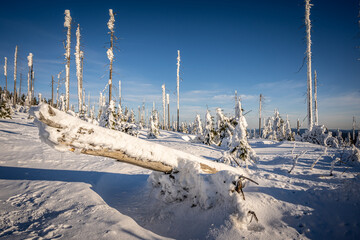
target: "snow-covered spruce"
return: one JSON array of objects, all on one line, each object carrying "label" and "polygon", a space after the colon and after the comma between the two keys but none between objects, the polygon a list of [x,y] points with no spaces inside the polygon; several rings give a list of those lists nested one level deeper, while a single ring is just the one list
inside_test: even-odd
[{"label": "snow-covered spruce", "polygon": [[310,131],[307,130],[302,136],[302,141],[304,142],[308,142],[316,144],[330,147],[334,148],[338,148],[339,147],[339,143],[337,138],[333,137],[331,132],[326,130],[328,129],[323,125],[319,125],[317,126],[313,126],[312,130]]},{"label": "snow-covered spruce", "polygon": [[208,145],[214,144],[215,132],[213,124],[213,118],[210,113],[208,109],[205,117],[206,121],[206,123],[203,134],[204,143]]},{"label": "snow-covered spruce", "polygon": [[39,134],[42,140],[59,150],[66,151],[73,151],[85,154],[110,157],[118,160],[154,170],[148,179],[159,199],[168,202],[189,201],[189,206],[205,209],[226,205],[226,209],[232,211],[232,216],[242,224],[247,224],[250,210],[247,206],[243,192],[243,188],[249,179],[243,169],[234,168],[227,165],[211,161],[177,150],[166,147],[158,144],[133,137],[118,131],[95,126],[63,112],[57,110],[46,104],[41,104],[40,106],[32,108],[31,113],[36,118],[35,122],[39,129]]},{"label": "snow-covered spruce", "polygon": [[150,118],[150,124],[147,136],[149,138],[156,138],[160,135],[159,128],[158,115],[156,110],[153,110],[151,115]]},{"label": "snow-covered spruce", "polygon": [[10,119],[12,118],[11,115],[12,115],[11,104],[4,100],[1,100],[0,98],[0,119],[6,119],[6,118]]},{"label": "snow-covered spruce", "polygon": [[200,115],[198,114],[197,113],[194,124],[192,128],[192,133],[196,135],[196,141],[203,142],[204,142],[203,131]]},{"label": "snow-covered spruce", "polygon": [[294,133],[292,133],[290,123],[288,120],[284,121],[281,117],[277,109],[276,111],[275,109],[274,116],[268,118],[265,125],[262,135],[263,138],[280,141],[288,140],[289,141],[293,141],[294,139]]},{"label": "snow-covered spruce", "polygon": [[102,113],[100,117],[99,125],[106,128],[112,129],[116,129],[116,119],[115,104],[113,100],[111,100],[109,105],[104,105],[104,106],[102,110]]},{"label": "snow-covered spruce", "polygon": [[214,139],[215,143],[219,146],[222,146],[227,148],[231,142],[232,136],[234,131],[234,127],[231,123],[231,120],[222,113],[222,109],[217,107],[216,112],[217,119],[216,128],[216,134]]},{"label": "snow-covered spruce", "polygon": [[241,166],[244,162],[247,169],[249,162],[256,162],[258,159],[254,150],[250,146],[247,139],[246,129],[248,125],[246,120],[242,113],[241,104],[240,100],[238,100],[236,106],[236,112],[240,113],[236,117],[237,124],[233,133],[228,151],[224,152],[224,156],[220,160],[220,161],[233,166]]}]

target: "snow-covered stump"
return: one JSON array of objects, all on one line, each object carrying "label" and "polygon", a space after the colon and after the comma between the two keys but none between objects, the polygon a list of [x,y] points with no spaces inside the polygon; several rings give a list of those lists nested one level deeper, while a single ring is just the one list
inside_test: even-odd
[{"label": "snow-covered stump", "polygon": [[242,223],[248,223],[254,212],[247,208],[243,189],[247,181],[251,181],[244,170],[208,160],[155,143],[133,137],[121,132],[94,125],[51,107],[50,105],[43,103],[31,109],[31,115],[35,117],[35,122],[39,129],[39,135],[43,141],[59,150],[66,151],[72,151],[77,153],[108,157],[127,163],[153,170],[148,181],[152,186],[158,198],[166,202],[183,201],[191,201],[193,207],[198,206],[203,209],[208,209],[214,207],[219,203],[226,202],[230,207],[234,217]]}]

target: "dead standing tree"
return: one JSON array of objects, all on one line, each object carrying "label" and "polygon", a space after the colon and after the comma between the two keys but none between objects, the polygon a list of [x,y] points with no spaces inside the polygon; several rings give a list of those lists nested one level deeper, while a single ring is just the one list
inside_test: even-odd
[{"label": "dead standing tree", "polygon": [[108,28],[110,31],[110,47],[107,51],[107,56],[110,62],[109,71],[109,83],[108,81],[109,87],[109,105],[112,97],[112,78],[113,64],[114,52],[113,54],[114,40],[114,23],[115,21],[113,11],[112,9],[109,9],[109,12],[110,18],[107,24]]}]

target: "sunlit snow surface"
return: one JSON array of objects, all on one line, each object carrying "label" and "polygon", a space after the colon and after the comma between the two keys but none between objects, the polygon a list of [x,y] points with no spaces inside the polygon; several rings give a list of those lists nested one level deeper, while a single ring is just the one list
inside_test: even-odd
[{"label": "sunlit snow surface", "polygon": [[[222,207],[216,207],[205,210],[198,207],[191,207],[187,201],[168,203],[156,199],[147,180],[151,171],[110,159],[67,152],[60,152],[40,141],[37,128],[27,114],[17,113],[12,120],[0,120],[0,239],[161,239],[165,238],[186,239],[240,239],[244,237],[248,239],[360,239],[360,188],[359,167],[336,166],[332,177],[329,176],[330,166],[330,159],[326,157],[320,160],[311,172],[310,166],[323,151],[323,147],[307,143],[296,143],[294,154],[307,150],[306,154],[300,159],[291,174],[288,173],[293,164],[291,152],[293,148],[293,142],[277,142],[256,139],[250,140],[250,144],[260,158],[257,167],[250,166],[249,174],[260,186],[250,185],[245,188],[246,205],[255,212],[259,220],[246,225],[238,225]],[[160,137],[151,141],[210,160],[216,160],[222,156],[223,149],[192,142],[193,137],[178,133],[161,131]],[[146,130],[139,137],[145,139]]]}]

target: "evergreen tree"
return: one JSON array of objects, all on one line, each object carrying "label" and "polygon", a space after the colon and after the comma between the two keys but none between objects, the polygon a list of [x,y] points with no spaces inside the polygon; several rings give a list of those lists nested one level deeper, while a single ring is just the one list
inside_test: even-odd
[{"label": "evergreen tree", "polygon": [[100,118],[99,125],[106,128],[112,129],[116,129],[116,123],[115,118],[116,120],[115,104],[113,100],[112,101],[111,99],[110,104],[106,105],[105,106],[102,112],[102,114]]},{"label": "evergreen tree", "polygon": [[204,143],[208,145],[214,144],[214,140],[216,132],[215,132],[213,124],[213,118],[210,113],[208,109],[205,117],[206,121],[206,125],[203,133]]},{"label": "evergreen tree", "polygon": [[197,140],[201,141],[202,143],[204,140],[203,131],[200,115],[198,114],[197,113],[193,127],[193,132],[196,136]]},{"label": "evergreen tree", "polygon": [[150,118],[150,125],[147,137],[151,139],[152,138],[156,138],[160,135],[159,128],[158,118],[157,111],[155,110],[153,110],[151,115]]},{"label": "evergreen tree", "polygon": [[252,149],[247,141],[247,136],[246,129],[248,125],[245,118],[242,114],[241,103],[239,99],[237,105],[239,113],[236,119],[237,123],[233,133],[228,151],[224,153],[224,155],[220,161],[230,165],[237,166],[235,165],[241,166],[240,160],[244,162],[247,168],[249,162],[251,161],[255,162],[258,158],[254,150]]}]

